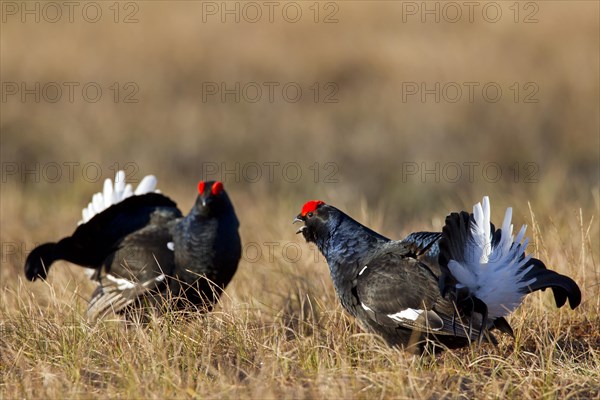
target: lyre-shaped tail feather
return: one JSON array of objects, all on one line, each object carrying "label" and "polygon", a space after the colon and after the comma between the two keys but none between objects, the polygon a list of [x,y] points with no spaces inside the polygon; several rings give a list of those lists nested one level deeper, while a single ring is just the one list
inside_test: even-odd
[{"label": "lyre-shaped tail feather", "polygon": [[534,282],[528,285],[526,294],[539,290],[545,290],[547,287],[552,289],[557,307],[562,307],[568,299],[571,309],[575,309],[581,302],[581,291],[577,284],[573,279],[546,268],[542,261],[532,258],[527,266],[533,267],[525,275],[524,280],[529,281],[534,280]]}]

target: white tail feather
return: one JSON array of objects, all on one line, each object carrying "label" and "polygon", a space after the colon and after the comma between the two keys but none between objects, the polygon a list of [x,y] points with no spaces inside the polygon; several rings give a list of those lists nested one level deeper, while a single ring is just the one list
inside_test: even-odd
[{"label": "white tail feather", "polygon": [[114,182],[115,192],[120,195],[124,190],[126,183],[126,176],[124,171],[121,170],[116,173]]},{"label": "white tail feather", "polygon": [[525,238],[526,225],[521,228],[516,238],[513,237],[512,212],[511,208],[507,209],[503,223],[500,240],[492,247],[492,241],[489,199],[486,195],[481,203],[476,204],[473,209],[473,219],[470,229],[471,234],[464,250],[464,264],[451,259],[448,265],[451,273],[461,285],[468,288],[473,294],[488,306],[488,316],[490,320],[508,315],[520,304],[524,296],[524,288],[533,283],[535,278],[529,281],[521,282],[524,277],[532,267],[523,269],[532,256],[525,257],[521,260],[529,240]]},{"label": "white tail feather", "polygon": [[135,191],[135,195],[138,195],[150,192],[156,188],[157,182],[156,178],[152,175],[147,175],[149,176],[145,176],[139,184]]},{"label": "white tail feather", "polygon": [[156,191],[157,179],[152,175],[145,176],[141,181],[134,193],[131,184],[126,184],[126,176],[124,171],[121,170],[116,173],[114,182],[107,178],[104,182],[103,191],[93,195],[90,203],[82,211],[82,220],[77,224],[80,225],[89,221],[96,215],[113,205],[118,203],[131,196],[136,195],[140,195]]},{"label": "white tail feather", "polygon": [[[121,195],[121,199],[124,199],[132,196],[133,194],[133,192],[131,184],[127,184],[125,187],[125,188]],[[151,190],[147,191],[149,192],[144,192],[147,193],[153,191]],[[145,194],[143,193],[138,193],[141,194]],[[122,200],[119,200],[116,202],[120,201]]]}]

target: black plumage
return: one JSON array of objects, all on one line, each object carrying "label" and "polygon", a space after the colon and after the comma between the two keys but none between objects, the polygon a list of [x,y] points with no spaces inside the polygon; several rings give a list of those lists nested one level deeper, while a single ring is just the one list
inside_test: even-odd
[{"label": "black plumage", "polygon": [[[474,340],[479,339],[496,343],[495,338],[490,331],[495,328],[512,335],[512,330],[503,315],[488,315],[488,307],[494,310],[503,304],[486,304],[478,295],[491,302],[488,289],[493,292],[496,288],[477,288],[467,282],[461,282],[450,272],[455,266],[448,263],[456,261],[466,263],[470,258],[467,252],[475,250],[471,229],[474,223],[472,214],[465,213],[449,215],[442,233],[428,232],[415,232],[400,241],[392,241],[364,226],[334,207],[319,201],[305,203],[302,212],[294,219],[305,223],[296,233],[302,233],[307,242],[314,242],[326,258],[336,292],[344,308],[359,321],[364,328],[382,336],[390,346],[398,345],[422,351],[426,342],[450,348],[467,346]],[[524,294],[549,287],[554,290],[557,306],[563,306],[567,297],[573,309],[580,303],[581,294],[575,282],[569,278],[546,269],[538,259],[524,259],[524,254],[517,252],[518,258],[524,265],[513,273],[521,282],[508,290],[507,303],[514,298],[521,299]],[[495,230],[492,224],[490,231],[492,246],[501,246],[502,230]],[[476,273],[481,273],[485,282],[487,278],[483,268],[474,267]],[[502,286],[503,282],[490,279],[490,285]],[[510,248],[517,250],[521,243],[511,243]],[[495,253],[491,253],[489,263],[494,262]],[[535,282],[526,284],[534,278]]]},{"label": "black plumage", "polygon": [[196,202],[185,218],[173,201],[160,193],[145,193],[120,199],[79,226],[72,235],[54,243],[46,243],[35,248],[29,255],[25,264],[25,274],[28,279],[46,278],[48,270],[54,261],[65,260],[94,270],[92,278],[99,283],[89,302],[88,315],[93,321],[111,312],[131,314],[144,306],[152,306],[153,310],[165,305],[178,309],[210,310],[236,271],[241,254],[241,242],[238,230],[239,224],[232,204],[221,182],[200,182]]}]

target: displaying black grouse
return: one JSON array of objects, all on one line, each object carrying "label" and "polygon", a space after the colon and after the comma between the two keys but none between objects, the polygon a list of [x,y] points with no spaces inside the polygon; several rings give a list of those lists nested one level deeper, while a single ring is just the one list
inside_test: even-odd
[{"label": "displaying black grouse", "polygon": [[490,330],[494,328],[512,335],[512,329],[504,318],[518,307],[527,293],[552,288],[558,308],[568,300],[572,309],[577,307],[582,299],[580,289],[572,279],[547,269],[542,262],[524,254],[528,241],[524,238],[526,226],[522,227],[514,240],[511,221],[512,209],[507,209],[502,229],[495,229],[490,220],[490,207],[488,198],[484,196],[483,203],[476,204],[471,215],[465,212],[449,214],[442,233],[424,232],[413,233],[399,241],[393,241],[362,225],[336,208],[321,201],[308,201],[293,222],[305,222],[296,233],[302,233],[307,242],[314,242],[327,260],[335,289],[344,308],[361,322],[364,328],[380,335],[392,346],[398,345],[422,351],[427,341],[450,348],[464,347],[477,339],[496,342]]},{"label": "displaying black grouse", "polygon": [[92,269],[91,278],[99,283],[89,303],[88,315],[93,321],[111,312],[128,314],[142,305],[160,305],[168,301],[177,309],[193,308],[208,312],[216,302],[236,271],[241,254],[241,243],[238,231],[239,223],[232,204],[221,182],[199,182],[197,200],[188,215],[183,217],[175,202],[155,191],[156,179],[152,176],[145,176],[134,193],[130,184],[125,185],[125,173],[120,171],[116,174],[114,188],[110,179],[105,180],[103,193],[95,193],[90,204],[83,211],[83,219],[73,234],[55,243],[46,243],[35,248],[28,256],[25,265],[25,274],[28,280],[45,279],[52,262],[64,260]]}]

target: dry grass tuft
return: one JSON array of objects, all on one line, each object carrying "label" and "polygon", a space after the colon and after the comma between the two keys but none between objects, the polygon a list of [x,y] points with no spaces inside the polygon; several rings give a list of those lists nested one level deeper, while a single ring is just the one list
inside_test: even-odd
[{"label": "dry grass tuft", "polygon": [[[309,258],[292,265],[283,259],[265,260],[255,263],[243,262],[220,305],[214,312],[204,315],[169,312],[142,325],[113,318],[91,325],[85,319],[86,298],[91,291],[90,283],[77,280],[79,270],[67,265],[56,265],[48,284],[24,282],[17,262],[4,269],[4,286],[0,294],[1,340],[0,374],[3,397],[170,398],[192,397],[313,398],[331,397],[462,398],[594,398],[599,396],[600,364],[600,316],[598,304],[598,276],[592,244],[564,246],[565,239],[574,235],[568,227],[558,226],[559,239],[543,234],[534,237],[546,246],[550,263],[577,279],[583,290],[583,304],[574,311],[565,308],[557,310],[549,293],[531,295],[510,319],[516,335],[515,341],[502,335],[499,346],[483,345],[435,355],[414,356],[386,346],[378,337],[363,332],[342,309],[335,298],[325,265]],[[586,251],[586,264],[580,266],[572,261],[581,259],[580,251]],[[541,233],[548,230],[548,223],[538,222]]]}]

